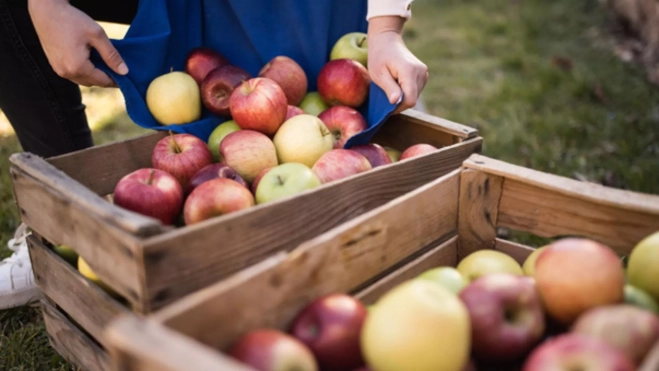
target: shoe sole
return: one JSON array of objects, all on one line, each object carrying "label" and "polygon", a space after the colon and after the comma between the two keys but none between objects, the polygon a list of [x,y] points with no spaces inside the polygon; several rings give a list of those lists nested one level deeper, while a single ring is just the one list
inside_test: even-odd
[{"label": "shoe sole", "polygon": [[33,303],[39,300],[43,297],[41,292],[38,287],[14,293],[5,297],[0,296],[0,310],[4,310],[24,306]]}]

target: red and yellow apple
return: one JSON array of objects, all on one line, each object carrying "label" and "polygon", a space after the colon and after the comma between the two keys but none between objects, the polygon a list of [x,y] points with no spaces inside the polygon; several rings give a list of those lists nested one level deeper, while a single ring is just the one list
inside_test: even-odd
[{"label": "red and yellow apple", "polygon": [[374,168],[385,165],[391,164],[392,160],[386,150],[381,146],[377,144],[373,143],[368,144],[351,146],[350,149],[361,154],[366,157],[373,169]]},{"label": "red and yellow apple", "polygon": [[247,183],[252,183],[259,174],[265,169],[278,166],[277,152],[272,140],[265,135],[257,131],[249,130],[240,130],[229,134],[222,141],[220,147],[220,161],[226,164],[238,172],[238,173]]},{"label": "red and yellow apple", "polygon": [[126,175],[119,180],[115,187],[113,195],[114,199],[114,204],[131,211],[160,220],[164,225],[172,225],[177,218],[183,205],[184,199],[183,190],[179,182],[175,177],[168,173],[159,169],[143,168],[132,172]]},{"label": "red and yellow apple", "polygon": [[312,171],[315,173],[323,184],[346,178],[350,176],[364,172],[372,169],[372,168],[366,157],[355,151],[344,149],[332,149],[321,156],[312,167]]},{"label": "red and yellow apple", "polygon": [[259,72],[258,77],[263,77],[271,79],[281,87],[287,99],[288,105],[297,106],[302,100],[307,92],[308,84],[308,80],[305,72],[297,62],[291,58],[286,56],[277,56],[268,62]]},{"label": "red and yellow apple", "polygon": [[294,106],[288,105],[287,110],[287,115],[286,113],[285,121],[291,118],[292,117],[306,113],[302,110],[302,109],[296,106]]},{"label": "red and yellow apple", "polygon": [[195,47],[189,51],[186,57],[185,72],[188,74],[200,85],[209,72],[219,67],[230,64],[229,60],[219,52],[211,48],[205,47]]},{"label": "red and yellow apple", "polygon": [[194,224],[215,217],[246,209],[255,205],[254,197],[246,187],[239,183],[231,179],[223,178],[217,178],[205,182],[198,186],[187,198],[184,205],[184,220],[186,225]]},{"label": "red and yellow apple", "polygon": [[231,95],[230,100],[230,109],[233,120],[244,130],[252,130],[260,132],[266,135],[271,136],[275,134],[284,121],[287,113],[288,106],[286,96],[280,86],[274,81],[268,78],[256,77],[243,83],[236,88]]},{"label": "red and yellow apple", "polygon": [[342,105],[354,108],[360,107],[366,100],[368,96],[371,80],[367,69],[362,64],[352,59],[345,58],[328,61],[320,71],[317,79],[318,91],[323,100],[330,106]]},{"label": "red and yellow apple", "polygon": [[294,337],[279,330],[273,329],[258,329],[249,332],[243,335],[232,344],[227,353],[230,356],[246,365],[251,367],[258,371],[318,371],[319,369],[311,351],[301,342]]},{"label": "red and yellow apple", "polygon": [[429,144],[422,143],[420,144],[412,145],[406,149],[400,154],[399,161],[402,161],[406,159],[420,156],[437,151],[438,148]]},{"label": "red and yellow apple", "polygon": [[165,171],[172,175],[178,179],[183,189],[187,188],[188,182],[199,170],[213,162],[212,153],[208,148],[207,144],[197,137],[190,134],[172,134],[161,139],[157,142],[152,152],[152,167]]},{"label": "red and yellow apple", "polygon": [[332,134],[334,138],[334,149],[344,148],[345,144],[352,136],[365,130],[368,128],[366,121],[362,115],[354,109],[346,106],[339,106],[341,105],[331,107],[324,111],[318,116]]}]

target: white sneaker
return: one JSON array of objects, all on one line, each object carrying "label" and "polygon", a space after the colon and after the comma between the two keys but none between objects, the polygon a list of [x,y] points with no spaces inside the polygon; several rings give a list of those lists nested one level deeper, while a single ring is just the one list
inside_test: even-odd
[{"label": "white sneaker", "polygon": [[40,290],[35,282],[26,239],[29,234],[26,224],[21,224],[15,233],[14,238],[9,241],[8,248],[14,252],[11,256],[0,262],[0,310],[12,308],[25,305],[39,300],[42,295]]}]

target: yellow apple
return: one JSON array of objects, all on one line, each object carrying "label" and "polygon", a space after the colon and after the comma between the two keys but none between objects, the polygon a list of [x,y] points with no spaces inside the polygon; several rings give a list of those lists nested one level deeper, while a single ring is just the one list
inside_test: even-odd
[{"label": "yellow apple", "polygon": [[78,270],[83,276],[97,285],[109,294],[113,296],[118,297],[119,295],[112,289],[99,279],[88,264],[84,261],[82,257],[78,257]]},{"label": "yellow apple", "polygon": [[457,294],[469,283],[456,268],[447,266],[443,266],[427,270],[419,275],[416,279],[422,279],[437,283],[447,288],[453,293]]},{"label": "yellow apple", "polygon": [[659,303],[655,300],[647,293],[629,284],[625,284],[624,289],[624,302],[650,311],[658,315],[659,315]]},{"label": "yellow apple", "polygon": [[333,149],[334,142],[334,138],[332,134],[318,117],[308,114],[300,114],[289,119],[283,123],[274,136],[273,141],[275,145],[279,162],[284,163],[295,162],[300,163],[312,168],[316,161],[325,153]]},{"label": "yellow apple", "polygon": [[473,252],[463,259],[457,266],[457,270],[470,282],[484,275],[494,273],[507,273],[519,275],[524,275],[522,268],[518,262],[506,254],[495,250],[486,249]]},{"label": "yellow apple", "polygon": [[146,97],[147,107],[157,121],[163,125],[169,125],[184,124],[198,120],[201,116],[202,106],[200,90],[198,85],[192,77],[184,72],[172,71],[172,72],[162,75],[154,79],[147,88]]},{"label": "yellow apple", "polygon": [[391,147],[385,146],[384,147],[392,162],[393,163],[398,162],[402,153],[398,150]]},{"label": "yellow apple", "polygon": [[78,259],[78,254],[72,249],[69,246],[65,245],[55,245],[53,248],[54,252],[68,262],[73,265],[75,265]]},{"label": "yellow apple", "polygon": [[372,370],[385,371],[461,371],[468,363],[471,344],[471,328],[469,314],[466,307],[457,296],[448,289],[431,281],[414,279],[405,282],[395,287],[388,292],[371,308],[362,328],[361,339],[362,352],[366,362]]},{"label": "yellow apple", "polygon": [[627,282],[632,285],[644,291],[653,297],[657,301],[659,301],[659,232],[655,232],[642,240],[634,247],[628,258],[627,267]]},{"label": "yellow apple", "polygon": [[535,272],[535,263],[538,257],[543,250],[544,250],[545,246],[544,246],[534,250],[526,259],[523,264],[522,268],[525,275],[528,276],[533,277]]}]

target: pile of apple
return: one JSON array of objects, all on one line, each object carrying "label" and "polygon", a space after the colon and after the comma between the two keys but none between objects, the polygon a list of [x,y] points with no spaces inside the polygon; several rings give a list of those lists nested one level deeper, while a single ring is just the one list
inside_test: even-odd
[{"label": "pile of apple", "polygon": [[169,225],[182,223],[187,225],[295,195],[304,191],[385,165],[436,151],[437,147],[424,143],[412,145],[402,152],[373,142],[344,149],[347,139],[367,128],[366,120],[358,110],[367,100],[371,81],[366,66],[366,35],[362,33],[348,33],[338,40],[317,78],[318,91],[308,92],[308,80],[305,72],[297,62],[286,56],[277,56],[265,65],[255,77],[214,50],[204,47],[193,48],[186,57],[185,72],[170,72],[153,80],[148,88],[146,96],[147,104],[155,119],[163,125],[184,124],[199,120],[203,108],[226,120],[214,129],[206,142],[191,134],[171,134],[157,143],[152,154],[152,167],[139,169],[119,180],[113,195],[115,204],[138,213],[156,218]]},{"label": "pile of apple", "polygon": [[564,238],[534,251],[522,265],[506,254],[493,250],[481,250],[468,255],[455,267],[445,266],[433,268],[389,290],[369,308],[351,295],[336,293],[317,298],[297,313],[288,331],[266,328],[257,329],[240,336],[227,350],[228,355],[261,371],[303,371],[326,370],[367,371],[456,371],[479,370],[563,371],[634,371],[659,339],[659,231],[637,243],[630,255],[626,269],[619,257],[607,246],[585,238]]}]

